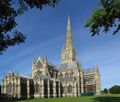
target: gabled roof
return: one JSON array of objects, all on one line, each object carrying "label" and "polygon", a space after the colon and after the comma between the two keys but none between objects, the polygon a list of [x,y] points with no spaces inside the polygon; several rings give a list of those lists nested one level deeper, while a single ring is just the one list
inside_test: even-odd
[{"label": "gabled roof", "polygon": [[76,68],[76,63],[72,62],[71,63],[67,63],[61,64],[56,66],[56,69],[60,70],[58,71],[63,71],[64,70]]},{"label": "gabled roof", "polygon": [[70,77],[63,77],[65,78],[60,78],[60,81],[63,82],[68,81],[66,82],[73,81],[74,80],[72,76],[72,78]]},{"label": "gabled roof", "polygon": [[48,64],[48,69],[54,70],[58,71],[58,68],[57,70],[56,65],[49,63]]},{"label": "gabled roof", "polygon": [[35,76],[35,78],[44,79],[50,79],[50,76],[44,75],[42,74],[38,71]]}]

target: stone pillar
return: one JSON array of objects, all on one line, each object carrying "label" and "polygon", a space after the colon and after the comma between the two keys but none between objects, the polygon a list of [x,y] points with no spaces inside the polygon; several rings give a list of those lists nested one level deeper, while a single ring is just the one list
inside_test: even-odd
[{"label": "stone pillar", "polygon": [[56,82],[54,78],[53,83],[53,97],[56,97]]},{"label": "stone pillar", "polygon": [[[14,94],[14,90],[13,92],[14,88],[14,80],[13,82],[14,79],[12,79],[12,90],[11,94],[13,98]],[[13,76],[11,77],[13,78]]]},{"label": "stone pillar", "polygon": [[80,82],[78,82],[78,96],[80,96]]},{"label": "stone pillar", "polygon": [[30,96],[30,79],[27,79],[27,97],[29,100]]},{"label": "stone pillar", "polygon": [[15,83],[15,99],[17,96],[17,85],[16,84],[18,83]]},{"label": "stone pillar", "polygon": [[41,98],[44,98],[44,79],[42,79],[41,82]]},{"label": "stone pillar", "polygon": [[83,74],[81,70],[80,74],[81,78],[81,93],[84,93],[84,83]]},{"label": "stone pillar", "polygon": [[5,90],[6,88],[4,84],[3,88],[2,93],[5,94]]},{"label": "stone pillar", "polygon": [[16,95],[15,92],[16,94],[15,89],[15,82],[13,85],[13,95],[14,99]]},{"label": "stone pillar", "polygon": [[16,96],[16,78],[14,78],[14,94],[13,92],[14,95],[14,99]]},{"label": "stone pillar", "polygon": [[61,97],[61,91],[60,82],[58,80],[58,89],[59,87],[58,97]]},{"label": "stone pillar", "polygon": [[48,95],[48,99],[50,96],[50,81],[48,79],[47,83]]},{"label": "stone pillar", "polygon": [[21,87],[20,76],[18,79],[18,98],[21,98]]},{"label": "stone pillar", "polygon": [[65,81],[63,87],[64,92],[63,93],[63,97],[67,96],[67,83]]},{"label": "stone pillar", "polygon": [[76,83],[74,83],[74,96],[78,96],[77,95]]},{"label": "stone pillar", "polygon": [[95,91],[95,95],[100,95],[100,77],[101,76],[97,75],[95,77],[95,84],[96,88],[94,89]]},{"label": "stone pillar", "polygon": [[3,83],[3,93],[6,94],[6,80],[4,78]]},{"label": "stone pillar", "polygon": [[2,93],[4,93],[4,80],[2,80],[1,92]]},{"label": "stone pillar", "polygon": [[7,85],[5,83],[3,87],[5,87],[3,89],[3,93],[6,94],[7,94]]}]

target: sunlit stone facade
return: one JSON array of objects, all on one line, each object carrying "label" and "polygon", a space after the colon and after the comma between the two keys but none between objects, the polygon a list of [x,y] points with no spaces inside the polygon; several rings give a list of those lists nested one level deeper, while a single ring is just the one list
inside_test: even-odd
[{"label": "sunlit stone facade", "polygon": [[21,98],[33,97],[34,90],[33,81],[32,79],[24,76],[21,76],[21,75],[17,73],[13,73],[12,71],[8,71],[10,72],[6,75],[5,76],[3,80],[2,79],[3,83],[2,90],[2,94],[8,95],[8,97]]},{"label": "sunlit stone facade", "polygon": [[22,76],[22,75],[15,73],[14,73],[11,71],[5,76],[3,80],[2,91],[3,94],[8,94],[6,95],[14,97],[19,98],[32,98],[30,97],[39,98],[59,97],[72,96],[79,96],[83,93],[94,93],[95,95],[99,95],[100,93],[100,75],[99,71],[98,66],[95,67],[91,69],[83,69],[76,57],[76,52],[73,45],[72,35],[71,31],[70,22],[70,18],[68,17],[67,33],[66,40],[65,44],[62,50],[61,57],[61,64],[59,65],[54,65],[49,63],[46,56],[42,59],[43,58],[39,57],[35,60],[32,63],[32,76],[31,78]]}]

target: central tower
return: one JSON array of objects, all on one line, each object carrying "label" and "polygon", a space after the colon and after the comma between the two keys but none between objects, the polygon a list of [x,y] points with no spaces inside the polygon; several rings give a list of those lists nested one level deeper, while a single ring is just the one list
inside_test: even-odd
[{"label": "central tower", "polygon": [[63,46],[61,57],[62,63],[67,63],[75,61],[76,59],[75,49],[74,49],[72,37],[71,28],[70,21],[70,17],[68,17],[67,31],[66,36],[66,41],[64,47]]}]

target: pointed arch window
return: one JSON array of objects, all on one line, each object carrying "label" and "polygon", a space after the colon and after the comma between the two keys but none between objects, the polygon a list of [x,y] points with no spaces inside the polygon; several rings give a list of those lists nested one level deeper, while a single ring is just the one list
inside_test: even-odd
[{"label": "pointed arch window", "polygon": [[69,77],[69,73],[67,71],[65,74],[65,77]]},{"label": "pointed arch window", "polygon": [[72,93],[72,87],[69,83],[67,90],[68,88],[68,93]]},{"label": "pointed arch window", "polygon": [[73,72],[72,70],[70,73],[70,77],[72,78],[74,73]]},{"label": "pointed arch window", "polygon": [[60,72],[59,78],[63,78],[63,74],[61,73]]},{"label": "pointed arch window", "polygon": [[7,93],[10,94],[12,93],[12,83],[10,82],[7,86]]}]

